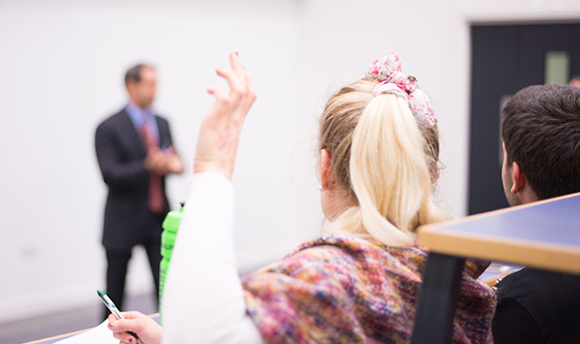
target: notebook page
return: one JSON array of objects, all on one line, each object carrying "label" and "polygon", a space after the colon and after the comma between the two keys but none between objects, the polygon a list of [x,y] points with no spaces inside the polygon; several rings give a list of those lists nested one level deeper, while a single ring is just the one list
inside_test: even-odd
[{"label": "notebook page", "polygon": [[105,321],[96,327],[66,339],[57,342],[54,344],[118,344],[120,340],[113,338],[113,333],[107,326],[109,321],[105,319]]}]

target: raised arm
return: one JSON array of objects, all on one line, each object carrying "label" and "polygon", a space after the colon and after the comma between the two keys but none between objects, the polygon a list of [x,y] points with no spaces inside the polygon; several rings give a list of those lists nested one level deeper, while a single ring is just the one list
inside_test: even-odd
[{"label": "raised arm", "polygon": [[216,102],[204,118],[200,132],[194,164],[194,175],[190,180],[190,191],[184,210],[172,256],[165,287],[162,314],[164,329],[163,344],[187,343],[261,343],[262,339],[253,321],[247,316],[243,289],[236,269],[233,234],[234,192],[231,180],[242,125],[246,115],[256,97],[251,79],[241,65],[237,53],[231,53],[230,58],[232,69],[218,68],[216,73],[227,80],[231,90],[228,94],[221,87],[210,87],[207,91],[215,96]]}]

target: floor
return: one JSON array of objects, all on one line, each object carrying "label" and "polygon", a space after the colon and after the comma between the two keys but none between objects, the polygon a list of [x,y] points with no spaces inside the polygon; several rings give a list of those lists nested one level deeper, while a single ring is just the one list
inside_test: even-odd
[{"label": "floor", "polygon": [[[0,344],[20,344],[26,342],[84,329],[96,326],[102,322],[102,309],[101,305],[95,306],[28,319],[10,323],[0,324]],[[151,314],[157,311],[153,294],[129,297],[131,296],[126,296],[126,304],[123,308],[127,310],[137,310],[145,314]]]}]

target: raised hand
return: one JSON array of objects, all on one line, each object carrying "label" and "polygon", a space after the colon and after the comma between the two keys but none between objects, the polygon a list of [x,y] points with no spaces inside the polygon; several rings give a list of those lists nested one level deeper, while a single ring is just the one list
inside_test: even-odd
[{"label": "raised hand", "polygon": [[217,74],[227,80],[231,91],[227,94],[220,86],[212,86],[207,89],[209,93],[215,96],[216,101],[203,120],[200,131],[194,163],[194,173],[209,171],[218,171],[230,179],[233,171],[242,126],[246,115],[256,98],[256,94],[251,78],[242,66],[237,53],[233,51],[230,56],[231,69],[219,67],[216,70]]}]

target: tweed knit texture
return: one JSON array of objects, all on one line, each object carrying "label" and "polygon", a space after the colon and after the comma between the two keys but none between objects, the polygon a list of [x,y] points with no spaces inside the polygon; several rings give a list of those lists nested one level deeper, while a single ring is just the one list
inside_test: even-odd
[{"label": "tweed knit texture", "polygon": [[[242,278],[248,313],[254,321],[266,343],[408,343],[412,332],[423,271],[428,251],[417,247],[389,247],[379,242],[345,235],[326,234],[318,238],[304,243],[282,259]],[[453,343],[492,343],[490,327],[495,305],[495,294],[493,290],[477,278],[490,263],[467,259],[462,279],[453,332]]]}]

